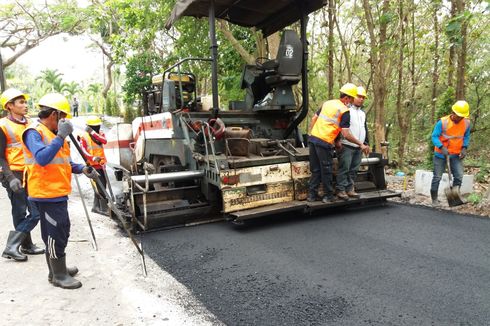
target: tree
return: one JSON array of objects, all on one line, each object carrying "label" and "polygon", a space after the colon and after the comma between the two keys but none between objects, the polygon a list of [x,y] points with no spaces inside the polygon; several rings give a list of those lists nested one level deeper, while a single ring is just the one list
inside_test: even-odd
[{"label": "tree", "polygon": [[[4,69],[12,65],[21,56],[37,46],[49,37],[63,33],[68,33],[72,35],[79,34],[84,31],[84,11],[78,8],[76,1],[64,0],[54,0],[49,2],[32,2],[15,0],[5,4],[0,4],[0,24],[2,32],[0,35],[0,60],[0,84],[5,87],[4,73]],[[7,51],[12,55],[5,57]]]},{"label": "tree", "polygon": [[63,81],[62,78],[63,74],[59,72],[55,69],[55,70],[46,69],[46,70],[41,71],[41,76],[36,77],[36,80],[40,81],[45,87],[46,90],[50,92],[55,92],[62,93],[65,91],[66,85]]}]

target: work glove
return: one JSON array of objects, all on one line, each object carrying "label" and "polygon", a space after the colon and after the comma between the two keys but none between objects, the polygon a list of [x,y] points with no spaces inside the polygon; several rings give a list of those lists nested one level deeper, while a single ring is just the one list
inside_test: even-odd
[{"label": "work glove", "polygon": [[87,166],[82,169],[83,174],[85,174],[88,178],[92,179],[96,179],[98,175],[98,174],[94,168]]},{"label": "work glove", "polygon": [[102,158],[98,156],[94,156],[92,159],[94,162],[99,163],[101,163],[99,162],[103,159]]},{"label": "work glove", "polygon": [[462,149],[460,153],[460,159],[464,159],[465,158],[467,153],[467,149],[466,148],[462,148]]},{"label": "work glove", "polygon": [[93,130],[90,126],[86,126],[85,131],[89,133],[93,132]]},{"label": "work glove", "polygon": [[449,155],[448,148],[444,146],[441,148],[441,151],[444,156],[448,156]]},{"label": "work glove", "polygon": [[23,190],[22,185],[20,180],[16,178],[14,178],[9,182],[9,186],[12,191],[16,193],[19,193]]},{"label": "work glove", "polygon": [[68,135],[72,133],[74,129],[73,126],[70,121],[65,119],[61,119],[58,123],[58,129],[57,136],[62,137],[60,138],[65,139]]}]

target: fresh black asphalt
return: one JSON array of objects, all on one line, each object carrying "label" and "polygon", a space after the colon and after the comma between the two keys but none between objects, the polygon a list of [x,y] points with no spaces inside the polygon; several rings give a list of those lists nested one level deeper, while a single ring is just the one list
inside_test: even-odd
[{"label": "fresh black asphalt", "polygon": [[329,211],[316,216],[281,216],[256,220],[239,227],[226,222],[148,233],[142,236],[146,254],[188,288],[219,320],[228,325],[490,325],[490,219],[455,214],[450,212],[390,203],[384,206],[367,208]]}]

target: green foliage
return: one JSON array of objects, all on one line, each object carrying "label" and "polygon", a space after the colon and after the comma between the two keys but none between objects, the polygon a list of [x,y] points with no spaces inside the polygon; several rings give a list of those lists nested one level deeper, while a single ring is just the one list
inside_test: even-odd
[{"label": "green foliage", "polygon": [[479,171],[475,176],[475,181],[481,183],[489,182],[488,181],[487,179],[490,174],[490,164],[484,164],[480,166],[480,170]]},{"label": "green foliage", "polygon": [[451,113],[452,111],[451,107],[455,102],[455,92],[454,88],[450,87],[448,87],[444,93],[442,93],[437,102],[436,111],[436,119],[438,119]]},{"label": "green foliage", "polygon": [[472,193],[467,197],[467,201],[473,205],[477,205],[481,203],[483,199],[483,195],[481,194],[476,193]]},{"label": "green foliage", "polygon": [[155,54],[149,53],[141,53],[130,58],[126,67],[126,79],[123,88],[125,93],[124,102],[129,105],[132,105],[134,101],[141,99],[142,92],[149,89],[151,86],[151,79],[153,72],[160,70],[159,69],[158,62],[158,58]]}]

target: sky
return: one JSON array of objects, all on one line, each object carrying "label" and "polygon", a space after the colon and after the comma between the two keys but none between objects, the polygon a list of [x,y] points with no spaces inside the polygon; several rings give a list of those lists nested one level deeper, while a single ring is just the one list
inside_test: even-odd
[{"label": "sky", "polygon": [[96,48],[88,48],[91,43],[89,38],[85,36],[66,36],[59,35],[50,38],[41,43],[38,47],[34,48],[19,58],[16,62],[25,66],[33,76],[39,75],[42,70],[49,69],[53,70],[56,69],[63,74],[63,81],[68,82],[75,81],[81,84],[86,85],[96,82],[101,84],[103,80],[103,71],[102,67],[103,63],[102,55],[101,51]]}]

